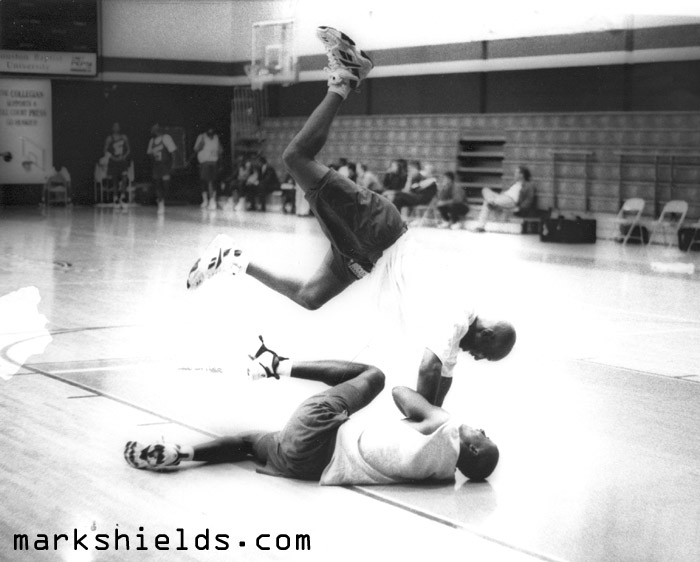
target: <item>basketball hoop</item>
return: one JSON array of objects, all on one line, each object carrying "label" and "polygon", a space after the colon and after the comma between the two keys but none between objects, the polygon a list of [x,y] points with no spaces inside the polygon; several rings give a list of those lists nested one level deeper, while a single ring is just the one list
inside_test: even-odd
[{"label": "basketball hoop", "polygon": [[253,23],[252,30],[252,36],[251,63],[244,68],[250,81],[252,90],[262,90],[266,84],[276,84],[287,85],[298,81],[298,62],[294,52],[294,20],[279,20],[277,21],[266,21]]},{"label": "basketball hoop", "polygon": [[22,166],[26,172],[30,172],[31,170],[32,165],[35,163],[30,160],[26,160],[21,163]]},{"label": "basketball hoop", "polygon": [[247,76],[250,81],[251,89],[257,91],[262,90],[265,83],[263,76],[259,73],[258,69],[252,64],[246,64],[245,67],[245,71]]}]

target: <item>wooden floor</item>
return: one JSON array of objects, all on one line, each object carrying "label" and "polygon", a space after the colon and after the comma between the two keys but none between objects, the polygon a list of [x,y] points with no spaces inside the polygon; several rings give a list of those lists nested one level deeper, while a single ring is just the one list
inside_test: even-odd
[{"label": "wooden floor", "polygon": [[[300,400],[320,387],[295,381],[245,382],[241,366],[257,335],[292,357],[354,359],[379,364],[392,384],[416,384],[416,352],[391,335],[389,319],[379,317],[370,285],[362,281],[318,312],[304,312],[248,278],[216,278],[194,293],[185,291],[185,278],[192,261],[214,235],[226,231],[259,258],[301,275],[312,271],[326,244],[313,219],[272,213],[204,213],[193,207],[170,207],[163,218],[146,206],[125,213],[80,207],[72,209],[0,209],[0,296],[31,285],[38,289],[52,339],[43,354],[32,356],[9,380],[0,380],[0,561],[184,560],[394,560],[689,561],[700,561],[700,274],[658,273],[652,263],[692,263],[700,272],[700,254],[659,247],[622,246],[604,240],[590,246],[546,245],[535,237],[414,228],[426,261],[425,274],[439,272],[438,281],[464,269],[470,278],[463,291],[484,311],[512,319],[519,333],[512,356],[495,364],[462,359],[445,406],[473,426],[485,428],[501,449],[501,463],[487,484],[473,484],[461,478],[450,485],[332,488],[255,474],[253,464],[201,466],[163,474],[131,470],[121,458],[126,440],[160,438],[192,443],[245,428],[276,429]],[[58,551],[14,551],[13,535],[27,533],[31,547],[39,534],[86,534],[89,551],[61,545]],[[23,337],[5,327],[0,358],[11,363]],[[395,414],[386,391],[363,416],[390,416]],[[296,551],[296,535],[310,535],[311,551]],[[108,534],[109,551],[95,551],[99,533]],[[169,536],[169,551],[155,549],[158,534]],[[216,550],[216,535],[228,535],[229,550]]]}]

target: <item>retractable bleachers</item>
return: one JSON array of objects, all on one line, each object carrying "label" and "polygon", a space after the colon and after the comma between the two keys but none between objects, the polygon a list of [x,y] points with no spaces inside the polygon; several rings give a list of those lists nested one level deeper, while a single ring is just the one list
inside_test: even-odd
[{"label": "retractable bleachers", "polygon": [[[565,213],[615,216],[623,201],[630,197],[643,197],[648,203],[645,212],[648,218],[655,217],[666,202],[673,199],[686,200],[689,204],[688,220],[700,218],[700,112],[586,112],[588,113],[417,115],[379,116],[339,116],[336,121],[320,159],[330,163],[340,157],[364,162],[374,171],[382,173],[393,158],[416,159],[433,164],[438,172],[456,169],[460,138],[494,135],[505,139],[503,164],[502,188],[511,184],[515,165],[524,164],[530,168],[537,190],[538,204],[541,209],[555,208]],[[264,123],[267,156],[281,169],[281,153],[303,123],[305,118],[290,118],[268,118]]]}]

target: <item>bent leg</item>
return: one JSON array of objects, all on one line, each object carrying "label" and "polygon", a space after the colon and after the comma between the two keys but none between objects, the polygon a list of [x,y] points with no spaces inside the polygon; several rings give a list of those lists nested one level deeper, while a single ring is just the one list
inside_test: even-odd
[{"label": "bent leg", "polygon": [[316,156],[324,146],[328,136],[331,125],[343,100],[341,96],[332,92],[328,92],[323,100],[309,117],[302,128],[293,139],[283,154],[284,163],[298,185],[304,192],[315,187],[328,172],[328,167],[315,160]]},{"label": "bent leg", "polygon": [[[307,364],[295,365],[292,371],[302,372],[307,375],[320,373],[320,370],[324,368],[324,363],[328,370],[323,377],[332,380],[339,380],[345,371],[345,376],[353,376],[343,382],[337,383],[333,388],[326,390],[324,394],[341,398],[345,403],[348,415],[352,415],[372,402],[383,390],[385,383],[385,376],[382,371],[373,366],[353,364],[334,364],[335,362],[320,362],[319,371],[312,371],[317,368]],[[353,365],[349,369],[347,365]],[[355,374],[358,370],[360,374]]]},{"label": "bent leg", "polygon": [[193,447],[194,453],[191,460],[198,462],[218,463],[231,462],[238,462],[246,460],[255,456],[254,449],[254,445],[265,432],[248,432],[232,436],[228,436],[216,439],[212,441],[197,445]]},{"label": "bent leg", "polygon": [[268,269],[256,263],[251,262],[246,269],[246,273],[273,290],[285,296],[294,302],[309,310],[315,310],[339,294],[351,284],[351,280],[340,279],[333,271],[331,265],[333,261],[333,254],[330,250],[326,255],[321,265],[311,278],[305,281],[300,280],[272,272]]}]

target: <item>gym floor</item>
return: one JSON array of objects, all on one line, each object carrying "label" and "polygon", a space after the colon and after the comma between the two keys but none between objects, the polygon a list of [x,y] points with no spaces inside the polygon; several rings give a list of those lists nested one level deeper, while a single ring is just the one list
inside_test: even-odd
[{"label": "gym floor", "polygon": [[[392,319],[380,317],[370,283],[360,282],[317,312],[306,312],[247,277],[216,277],[195,292],[185,290],[185,278],[194,259],[217,233],[228,233],[253,255],[289,274],[309,275],[325,251],[326,241],[313,219],[276,213],[204,212],[192,207],[170,207],[161,218],[149,206],[120,213],[106,208],[0,208],[0,296],[30,285],[38,289],[52,339],[43,354],[30,357],[2,386],[0,397],[0,560],[355,560],[359,558],[407,560],[697,561],[700,551],[700,273],[660,273],[652,263],[691,263],[700,272],[700,254],[659,246],[622,246],[608,240],[585,246],[543,244],[536,236],[412,228],[426,256],[424,274],[436,277],[436,292],[456,271],[467,273],[464,295],[482,312],[510,319],[519,331],[514,353],[498,364],[461,359],[445,407],[470,425],[484,428],[501,449],[501,463],[487,483],[454,482],[425,486],[331,488],[256,474],[254,463],[189,467],[163,473],[133,470],[121,458],[126,440],[161,439],[190,444],[249,428],[278,429],[300,400],[323,386],[296,380],[247,382],[243,365],[261,333],[270,347],[293,358],[353,360],[377,364],[387,373],[388,385],[416,385],[416,352],[392,330]],[[25,338],[0,321],[0,360],[12,364]],[[386,390],[361,416],[398,416]],[[14,551],[13,537],[26,533],[31,549]],[[74,533],[87,535],[88,552],[72,544]],[[48,534],[51,551],[35,550],[36,538]],[[100,532],[108,536],[109,550],[95,550]],[[167,535],[169,550],[158,550],[156,535]],[[70,535],[53,551],[53,534]]]}]

